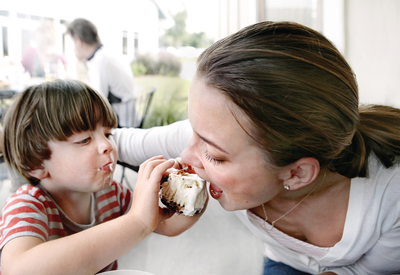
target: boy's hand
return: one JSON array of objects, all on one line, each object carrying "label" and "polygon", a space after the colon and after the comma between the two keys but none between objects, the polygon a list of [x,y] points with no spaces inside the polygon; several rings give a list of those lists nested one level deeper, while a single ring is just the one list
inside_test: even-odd
[{"label": "boy's hand", "polygon": [[160,182],[163,175],[167,169],[172,167],[176,162],[173,160],[165,160],[162,156],[158,156],[149,159],[140,165],[137,181],[134,189],[131,210],[128,212],[136,217],[152,231],[164,220],[170,218],[174,213],[167,208],[159,208],[159,198]]},{"label": "boy's hand", "polygon": [[[193,226],[200,218],[206,210],[209,198],[207,191],[207,198],[201,213],[196,214],[193,216],[186,216],[182,214],[180,215],[174,215],[170,218],[162,223],[156,228],[154,232],[160,234],[167,236],[176,236],[187,230]],[[185,169],[189,173],[195,173],[193,167],[188,164],[183,163],[180,157],[175,159],[175,163],[172,168],[179,169]]]}]

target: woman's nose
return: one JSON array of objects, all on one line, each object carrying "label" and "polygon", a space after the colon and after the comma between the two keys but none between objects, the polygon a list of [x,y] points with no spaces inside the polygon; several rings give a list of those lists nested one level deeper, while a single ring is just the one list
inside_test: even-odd
[{"label": "woman's nose", "polygon": [[181,154],[181,156],[182,162],[190,165],[193,167],[200,169],[204,169],[204,168],[200,159],[198,150],[194,150],[196,149],[195,145],[192,140],[194,139],[192,138],[188,146]]}]

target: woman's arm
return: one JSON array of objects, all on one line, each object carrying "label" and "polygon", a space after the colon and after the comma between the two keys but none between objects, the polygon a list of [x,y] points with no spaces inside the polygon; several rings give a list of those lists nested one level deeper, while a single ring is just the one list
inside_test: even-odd
[{"label": "woman's arm", "polygon": [[165,159],[180,157],[181,152],[187,147],[192,134],[192,129],[188,120],[184,120],[166,126],[154,127],[149,129],[127,128],[121,128],[115,129],[113,133],[118,149],[119,155],[118,159],[123,162],[137,166],[149,158],[158,155],[163,155]]}]

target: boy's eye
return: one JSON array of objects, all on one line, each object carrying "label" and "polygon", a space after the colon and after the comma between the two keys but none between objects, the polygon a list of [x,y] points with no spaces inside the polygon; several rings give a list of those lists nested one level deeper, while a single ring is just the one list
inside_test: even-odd
[{"label": "boy's eye", "polygon": [[113,136],[113,134],[111,133],[107,133],[105,134],[106,138],[112,138]]},{"label": "boy's eye", "polygon": [[88,137],[82,140],[77,142],[77,144],[86,144],[90,142],[91,138],[92,137]]}]

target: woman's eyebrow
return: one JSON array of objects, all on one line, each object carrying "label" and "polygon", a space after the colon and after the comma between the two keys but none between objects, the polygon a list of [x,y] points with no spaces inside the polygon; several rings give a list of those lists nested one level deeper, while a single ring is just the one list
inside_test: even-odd
[{"label": "woman's eyebrow", "polygon": [[197,133],[196,133],[200,139],[201,139],[208,144],[227,154],[229,154],[228,152],[213,142],[203,137]]}]

